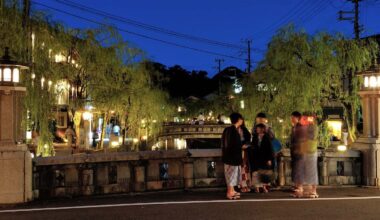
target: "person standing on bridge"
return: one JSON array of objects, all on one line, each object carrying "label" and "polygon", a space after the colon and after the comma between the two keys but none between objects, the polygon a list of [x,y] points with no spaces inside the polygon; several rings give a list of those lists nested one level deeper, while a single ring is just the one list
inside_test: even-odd
[{"label": "person standing on bridge", "polygon": [[258,135],[253,135],[252,146],[249,150],[250,171],[252,176],[252,183],[255,188],[255,192],[259,193],[261,188],[265,194],[266,193],[269,192],[269,185],[271,181],[273,176],[273,172],[274,154],[270,137],[266,132],[266,126],[260,123],[256,127],[255,133]]},{"label": "person standing on bridge", "polygon": [[242,154],[243,162],[241,166],[241,181],[239,185],[241,192],[245,193],[246,192],[250,192],[251,181],[249,167],[248,148],[251,144],[251,135],[249,131],[245,125],[244,120],[242,126],[239,127],[238,131],[243,145],[247,146],[247,148],[243,149]]},{"label": "person standing on bridge", "polygon": [[303,187],[305,171],[304,166],[305,168],[305,160],[304,158],[305,154],[304,150],[306,145],[306,131],[305,127],[301,123],[302,114],[296,111],[291,114],[292,131],[290,137],[290,142],[291,164],[291,170],[292,168],[291,174],[295,189],[293,195],[295,197],[303,197]]},{"label": "person standing on bridge", "polygon": [[306,124],[303,126],[306,126],[306,143],[304,153],[305,151],[304,162],[305,160],[304,167],[305,165],[304,172],[305,172],[304,177],[304,185],[308,186],[307,191],[305,186],[304,189],[305,191],[304,196],[311,198],[317,198],[320,196],[317,194],[318,176],[318,155],[317,151],[318,143],[318,136],[319,130],[314,116],[310,114],[305,115],[306,120]]},{"label": "person standing on bridge", "polygon": [[244,120],[241,114],[237,113],[232,113],[230,116],[232,126],[225,128],[223,132],[221,141],[222,155],[222,161],[224,164],[224,170],[227,188],[227,199],[240,199],[240,193],[236,192],[234,188],[236,186],[240,183],[241,177],[241,165],[243,161],[242,158],[242,150],[247,148],[249,146],[243,144],[238,130],[243,124]]}]

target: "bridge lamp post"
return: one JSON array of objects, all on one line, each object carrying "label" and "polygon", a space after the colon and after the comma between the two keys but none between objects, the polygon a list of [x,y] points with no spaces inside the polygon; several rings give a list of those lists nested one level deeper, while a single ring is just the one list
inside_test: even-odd
[{"label": "bridge lamp post", "polygon": [[363,82],[359,94],[361,99],[363,122],[363,134],[353,144],[353,148],[361,151],[363,156],[362,182],[364,185],[375,186],[379,187],[380,185],[380,111],[380,66],[373,66],[370,70],[360,73],[358,77],[361,77]]},{"label": "bridge lamp post", "polygon": [[21,74],[23,70],[29,69],[26,65],[13,61],[9,55],[9,49],[5,48],[4,56],[0,60],[0,175],[1,179],[0,188],[0,204],[19,203],[26,202],[32,199],[32,162],[31,155],[26,145],[23,143],[26,137],[21,125],[22,120],[23,106],[22,101],[26,91],[26,87],[20,85]]}]

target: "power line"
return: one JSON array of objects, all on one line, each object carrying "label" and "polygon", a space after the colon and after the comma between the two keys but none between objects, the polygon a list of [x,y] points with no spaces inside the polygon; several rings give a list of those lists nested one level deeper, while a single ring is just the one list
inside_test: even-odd
[{"label": "power line", "polygon": [[[202,49],[192,47],[172,42],[169,41],[156,38],[146,35],[134,32],[124,29],[123,29],[116,26],[114,28],[119,31],[122,32],[136,36],[147,39],[163,43],[165,44],[174,46],[191,50],[199,52],[213,55],[218,56],[239,60],[245,60],[245,59],[233,56],[220,53]],[[110,26],[110,25],[94,20],[84,17],[56,8],[35,1],[31,1],[35,4],[67,15],[92,23],[99,25],[106,26]]]},{"label": "power line", "polygon": [[295,20],[306,20],[310,19],[310,17],[323,6],[327,3],[326,0],[322,0],[318,1],[309,1],[304,4],[298,4],[289,11],[289,13],[284,16],[278,21],[269,26],[260,32],[256,34],[262,36],[256,38],[256,40],[262,38],[264,34],[266,34],[274,31],[277,30],[288,23]]},{"label": "power line", "polygon": [[316,1],[308,1],[308,2],[301,4],[301,3],[296,5],[295,7],[291,8],[289,12],[278,20],[260,31],[256,33],[257,35],[266,33],[271,32],[274,30],[276,30],[280,27],[292,20],[292,18],[293,18],[299,15],[300,13],[303,14],[303,13],[308,11],[310,7],[314,6],[315,2]]},{"label": "power line", "polygon": [[203,43],[231,48],[239,49],[243,49],[244,47],[235,44],[227,43],[206,38],[196,36],[177,32],[152,25],[144,23],[138,21],[123,17],[112,14],[93,8],[84,5],[68,0],[57,0],[55,1],[67,6],[85,11],[94,14],[112,19],[113,20],[121,22],[147,30],[162,33],[176,37],[186,39]]},{"label": "power line", "polygon": [[317,8],[311,13],[306,16],[302,17],[301,20],[304,20],[299,23],[301,24],[305,24],[311,21],[315,18],[322,12],[326,9],[329,4],[329,2],[327,1],[323,1],[325,2],[321,2]]}]

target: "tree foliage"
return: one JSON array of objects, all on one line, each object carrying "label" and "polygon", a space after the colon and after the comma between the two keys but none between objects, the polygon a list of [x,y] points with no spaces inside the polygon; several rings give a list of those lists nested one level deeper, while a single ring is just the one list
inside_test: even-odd
[{"label": "tree foliage", "polygon": [[[37,10],[33,10],[26,26],[23,14],[23,5],[18,0],[0,0],[1,26],[0,35],[2,39],[0,47],[4,48],[6,46],[11,48],[11,54],[21,62],[29,63],[31,67],[30,73],[24,76],[23,81],[27,89],[27,95],[25,99],[25,106],[29,113],[28,118],[31,129],[39,133],[37,155],[47,156],[53,153],[52,144],[54,136],[50,130],[51,124],[54,119],[54,111],[57,101],[57,97],[62,91],[55,89],[58,82],[63,79],[68,81],[72,87],[75,87],[75,98],[70,101],[69,109],[73,112],[84,109],[86,105],[92,105],[96,107],[97,112],[103,113],[107,122],[110,110],[127,119],[124,125],[130,128],[130,136],[138,133],[135,128],[142,120],[153,121],[158,124],[164,120],[169,111],[162,109],[169,108],[166,94],[151,84],[150,74],[145,66],[141,64],[144,57],[144,53],[123,40],[120,34],[111,26],[102,26],[91,29],[70,29],[61,24],[50,19],[48,15]],[[55,54],[65,58],[59,62],[55,62]]]},{"label": "tree foliage", "polygon": [[[267,53],[257,69],[245,83],[245,93],[249,114],[262,111],[267,112],[271,115],[283,119],[287,119],[292,111],[311,112],[321,115],[323,106],[332,102],[345,108],[347,122],[351,138],[355,140],[355,130],[352,118],[356,115],[360,105],[358,96],[359,80],[357,76],[353,75],[353,88],[349,91],[345,83],[348,74],[359,72],[371,66],[375,60],[378,49],[377,44],[370,40],[357,41],[348,39],[341,35],[332,35],[325,33],[318,33],[314,35],[310,35],[303,31],[296,30],[293,25],[280,30],[272,39],[269,44]],[[278,122],[276,117],[274,123]]]}]

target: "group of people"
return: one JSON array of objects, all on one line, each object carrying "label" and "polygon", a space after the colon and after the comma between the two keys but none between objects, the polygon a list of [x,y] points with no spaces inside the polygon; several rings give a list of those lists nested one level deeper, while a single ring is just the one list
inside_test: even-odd
[{"label": "group of people", "polygon": [[[238,113],[231,113],[230,118],[232,125],[223,131],[221,143],[222,151],[222,160],[224,164],[224,169],[227,188],[227,199],[239,199],[242,193],[249,192],[253,190],[258,193],[262,192],[267,194],[272,183],[276,184],[276,171],[277,157],[281,150],[281,144],[275,137],[273,130],[269,125],[265,113],[259,113],[256,117],[254,125],[250,133],[245,125],[243,116]],[[318,182],[317,169],[317,137],[318,131],[316,126],[314,116],[307,117],[298,112],[293,112],[291,116],[292,128],[292,132],[290,136],[290,145],[292,161],[292,179],[294,184],[293,197],[302,197],[306,196],[312,198],[319,197],[316,191]],[[235,189],[240,187],[240,193]]]}]

